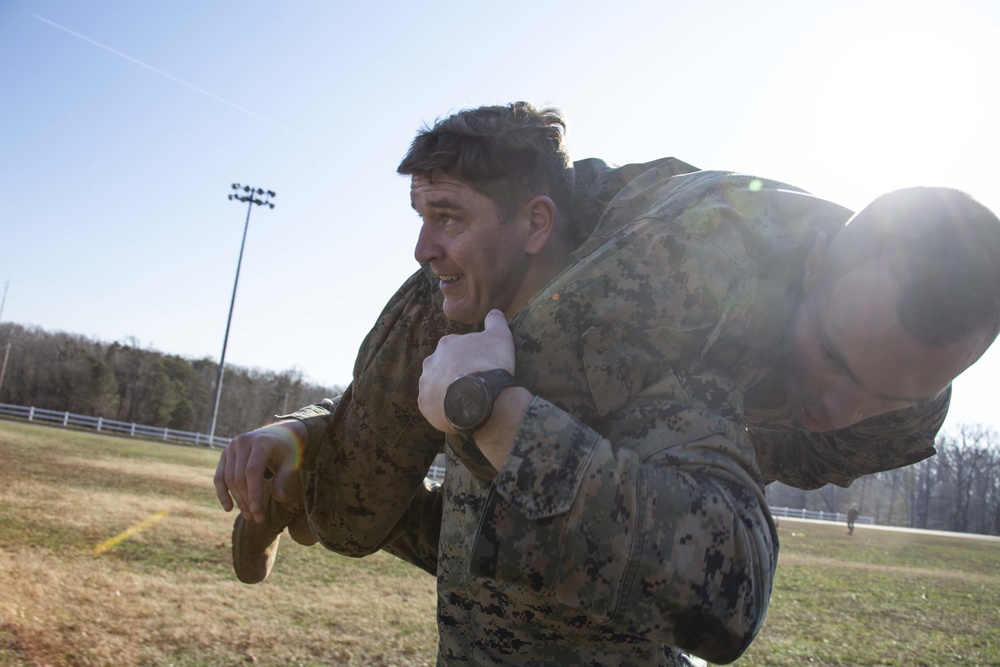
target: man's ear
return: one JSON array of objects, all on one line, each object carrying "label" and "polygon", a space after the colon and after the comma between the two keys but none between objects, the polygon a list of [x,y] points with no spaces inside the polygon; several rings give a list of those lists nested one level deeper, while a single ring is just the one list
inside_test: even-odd
[{"label": "man's ear", "polygon": [[528,221],[528,225],[526,241],[526,252],[531,255],[540,254],[555,233],[557,213],[554,202],[547,195],[537,195],[525,204],[525,210]]},{"label": "man's ear", "polygon": [[821,273],[827,259],[828,241],[826,233],[820,230],[816,236],[813,247],[809,253],[806,259],[805,271],[803,279],[803,292],[808,294]]}]

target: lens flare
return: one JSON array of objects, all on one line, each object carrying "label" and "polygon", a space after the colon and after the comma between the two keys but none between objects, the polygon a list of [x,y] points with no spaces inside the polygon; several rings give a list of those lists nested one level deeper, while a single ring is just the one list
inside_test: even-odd
[{"label": "lens flare", "polygon": [[137,523],[115,536],[95,546],[91,552],[95,555],[99,555],[109,550],[122,541],[164,519],[169,514],[169,510],[163,510]]}]

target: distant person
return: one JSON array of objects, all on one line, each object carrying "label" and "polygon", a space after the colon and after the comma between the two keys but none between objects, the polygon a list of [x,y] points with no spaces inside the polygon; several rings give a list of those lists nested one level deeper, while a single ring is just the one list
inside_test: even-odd
[{"label": "distant person", "polygon": [[847,514],[847,518],[848,534],[853,535],[854,526],[859,514],[859,509],[855,506],[849,510]]},{"label": "distant person", "polygon": [[[641,574],[627,582],[608,575],[632,544],[679,556],[662,542],[634,541],[636,521],[670,520],[672,509],[705,481],[747,500],[741,434],[749,434],[765,479],[782,479],[805,489],[911,463],[933,454],[933,438],[947,411],[949,382],[983,353],[1000,326],[997,219],[965,194],[937,188],[898,191],[878,199],[844,226],[851,212],[780,183],[724,172],[679,173],[665,161],[615,170],[586,160],[578,164],[575,192],[593,205],[572,208],[576,230],[584,230],[566,269],[518,308],[501,308],[511,325],[491,314],[484,331],[445,339],[432,356],[439,334],[456,332],[446,317],[469,323],[464,290],[478,284],[440,235],[432,245],[423,234],[462,233],[462,216],[449,212],[425,217],[417,252],[439,278],[432,284],[416,274],[391,302],[364,345],[346,395],[234,440],[220,460],[215,482],[224,507],[241,506],[242,535],[265,535],[260,544],[274,545],[285,524],[266,520],[265,507],[276,505],[261,477],[266,466],[277,472],[275,499],[287,502],[286,524],[304,501],[312,528],[326,546],[355,556],[383,547],[439,574],[442,665],[469,654],[541,660],[534,651],[577,651],[594,657],[595,629],[608,628],[600,646],[649,635],[631,605],[660,590]],[[485,358],[517,379],[515,386],[499,388],[493,417],[460,438],[443,399],[457,372],[484,370]],[[655,632],[694,652],[732,660],[732,634],[723,649],[691,636],[712,626],[693,622]],[[448,472],[443,489],[421,484],[440,440],[423,416],[448,436]],[[706,610],[737,604],[722,587],[698,596]],[[467,181],[458,165],[443,165],[441,184]],[[288,484],[301,461],[306,492],[301,496]],[[417,188],[436,173],[402,168]],[[681,541],[685,550],[707,538],[698,528]],[[510,275],[516,303],[528,271]],[[673,480],[649,503],[652,480]],[[567,556],[587,568],[568,580]],[[696,506],[715,513],[721,501],[703,497]],[[561,624],[572,609],[581,625],[573,631]],[[712,533],[728,550],[731,533]],[[630,604],[617,612],[605,606],[616,600]],[[543,648],[537,636],[562,638]],[[507,271],[495,252],[490,267]],[[759,539],[774,539],[767,531],[750,530]]]}]

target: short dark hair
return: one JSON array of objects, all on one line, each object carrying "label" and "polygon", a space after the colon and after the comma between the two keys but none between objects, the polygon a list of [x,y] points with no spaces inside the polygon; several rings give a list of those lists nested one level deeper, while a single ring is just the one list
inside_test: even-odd
[{"label": "short dark hair", "polygon": [[876,257],[885,262],[901,277],[902,287],[896,306],[896,314],[902,326],[922,344],[932,347],[943,347],[978,332],[991,332],[994,338],[1000,328],[1000,218],[965,192],[945,187],[913,187],[890,192],[879,197],[852,217],[845,229],[834,237],[836,272]]},{"label": "short dark hair", "polygon": [[538,109],[526,102],[517,102],[504,106],[486,106],[461,111],[420,130],[396,171],[402,175],[418,175],[433,179],[434,172],[440,171],[460,180],[495,202],[501,222],[509,221],[521,206],[533,196],[546,195],[552,199],[558,212],[568,215],[573,191],[573,168],[563,141],[566,126],[558,110],[553,108]]}]

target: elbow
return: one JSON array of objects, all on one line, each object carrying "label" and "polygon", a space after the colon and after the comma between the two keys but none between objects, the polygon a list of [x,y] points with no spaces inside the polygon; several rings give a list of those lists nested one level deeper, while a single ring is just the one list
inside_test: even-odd
[{"label": "elbow", "polygon": [[321,544],[328,549],[342,556],[353,558],[363,558],[379,550],[376,548],[370,548],[364,545],[357,545],[338,542],[333,542],[321,539]]},{"label": "elbow", "polygon": [[381,545],[380,541],[361,539],[357,535],[347,534],[337,531],[316,531],[316,535],[320,543],[326,548],[340,555],[355,558],[365,557],[379,550]]},{"label": "elbow", "polygon": [[309,515],[309,523],[318,541],[326,548],[340,555],[356,558],[367,556],[378,551],[387,540],[392,530],[392,524],[387,524],[386,519],[371,511],[347,504],[343,499],[332,494],[321,494],[306,495],[306,509]]},{"label": "elbow", "polygon": [[677,619],[677,637],[681,648],[714,664],[728,664],[735,661],[744,653],[758,633],[763,617],[763,612],[751,613],[755,610],[748,610],[749,614],[723,616],[717,613],[692,611]]},{"label": "elbow", "polygon": [[738,568],[722,581],[722,586],[714,590],[707,599],[702,598],[702,603],[684,609],[676,619],[678,646],[715,664],[728,664],[738,659],[747,649],[760,631],[766,615],[773,584],[774,559],[761,557],[756,567]]},{"label": "elbow", "polygon": [[318,540],[324,547],[341,555],[356,558],[367,556],[379,550],[386,538],[384,530],[378,530],[367,522],[342,520],[343,515],[339,513],[314,512],[310,516],[310,522],[313,532]]}]

